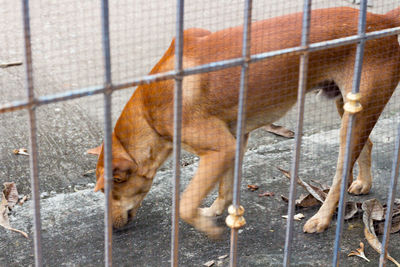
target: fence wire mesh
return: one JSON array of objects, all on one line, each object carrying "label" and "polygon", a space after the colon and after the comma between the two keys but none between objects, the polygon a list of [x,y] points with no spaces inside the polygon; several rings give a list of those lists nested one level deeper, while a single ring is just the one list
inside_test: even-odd
[{"label": "fence wire mesh", "polygon": [[[27,233],[28,240],[18,233],[2,229],[0,233],[0,260],[5,266],[22,265],[86,265],[183,266],[214,264],[220,266],[325,265],[331,264],[377,266],[380,256],[367,241],[372,242],[375,232],[380,240],[385,230],[384,210],[379,210],[380,216],[369,213],[385,203],[393,207],[389,251],[392,258],[400,260],[398,230],[400,205],[390,188],[395,188],[398,172],[398,131],[400,106],[398,91],[391,92],[398,84],[400,72],[399,47],[396,34],[400,33],[400,11],[387,13],[400,6],[397,0],[368,1],[320,0],[312,1],[310,40],[301,44],[304,2],[299,0],[141,1],[107,1],[18,1],[0,0],[0,174],[1,183],[14,182],[20,194],[16,196],[20,204],[12,207],[7,188],[4,192],[0,222]],[[308,192],[301,187],[290,197],[289,182],[276,167],[297,172],[299,178],[323,189],[332,185],[333,177],[340,177],[345,148],[345,130],[349,114],[343,107],[353,86],[354,65],[361,62],[360,86],[362,111],[354,115],[352,156],[362,152],[353,172],[354,157],[349,160],[350,192],[361,196],[348,195],[344,223],[335,240],[336,214],[324,233],[311,235],[303,233],[324,230],[307,221],[318,211],[321,204],[309,197],[309,202],[296,200]],[[97,158],[86,151],[103,143],[105,125],[112,127],[112,167],[103,169],[104,152]],[[102,176],[108,170],[113,177],[108,221],[118,228],[104,235],[104,195],[92,190],[103,191]],[[300,116],[296,105],[301,69],[300,57],[307,56],[305,87],[317,89],[305,96],[304,113]],[[245,210],[246,225],[233,231],[231,240],[224,219],[233,196],[232,221],[237,223],[240,204]],[[239,88],[242,83],[247,92],[245,124],[243,128],[237,125]],[[248,15],[245,3],[251,7],[250,59],[243,48],[243,26]],[[173,38],[179,34],[181,25],[186,30],[183,39],[183,67],[179,65]],[[243,129],[244,157],[234,168],[237,129]],[[357,33],[359,9],[364,2],[367,6],[366,36]],[[300,222],[282,218],[288,211],[287,197],[297,201],[291,214],[303,213],[306,218]],[[182,154],[175,149],[173,160],[168,157],[176,146],[172,141],[179,131],[182,123]],[[347,255],[365,242],[365,253],[371,262]],[[364,60],[356,59],[356,46],[365,38]],[[321,210],[329,214],[338,198],[330,196]],[[174,112],[174,91],[182,87],[182,105],[178,101]],[[350,203],[354,203],[357,213],[347,219]],[[184,11],[182,23],[178,23],[179,17],[177,1]],[[295,148],[293,134],[295,130],[302,145]],[[355,8],[327,11],[319,10],[344,6]],[[105,25],[103,8],[107,11],[109,22]],[[106,63],[108,37],[110,62]],[[36,186],[41,208],[33,192]],[[41,226],[35,225],[33,218],[40,218]],[[26,17],[29,16],[30,35],[27,30]],[[23,12],[25,4],[29,4],[29,12]],[[31,89],[31,98],[27,97],[27,88]],[[238,187],[233,189],[233,176]],[[211,208],[198,211],[199,206]],[[305,118],[298,127],[299,117]],[[370,172],[373,178],[370,190]]]}]

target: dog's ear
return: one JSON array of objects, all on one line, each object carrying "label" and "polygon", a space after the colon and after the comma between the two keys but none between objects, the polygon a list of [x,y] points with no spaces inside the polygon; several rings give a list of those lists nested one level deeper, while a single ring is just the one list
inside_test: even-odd
[{"label": "dog's ear", "polygon": [[103,144],[94,148],[89,149],[85,152],[88,154],[96,155],[99,156],[101,152]]},{"label": "dog's ear", "polygon": [[[127,173],[133,173],[137,171],[137,165],[135,161],[131,157],[120,142],[118,137],[114,133],[112,136],[112,165],[113,177],[116,173],[120,178],[123,172],[125,177]],[[96,192],[104,188],[104,172],[99,176],[95,186],[94,191]],[[103,159],[104,155],[102,150],[103,153],[100,154],[99,161]],[[103,166],[103,164],[100,165]]]},{"label": "dog's ear", "polygon": [[128,172],[126,171],[136,172],[137,168],[137,164],[136,163],[129,154],[123,146],[119,140],[119,139],[114,133],[112,136],[112,165],[113,171],[118,170],[116,171]]},{"label": "dog's ear", "polygon": [[152,166],[152,162],[154,162],[154,158],[152,154],[152,150],[150,146],[148,148],[144,148],[140,150],[142,152],[141,156],[144,160],[147,163],[145,164],[140,164],[140,168],[138,168],[137,173],[140,175],[149,179],[153,179],[154,176],[157,170],[158,169],[153,167],[155,166]]},{"label": "dog's ear", "polygon": [[96,184],[94,188],[94,192],[96,192],[104,188],[104,175],[101,175],[97,180]]}]

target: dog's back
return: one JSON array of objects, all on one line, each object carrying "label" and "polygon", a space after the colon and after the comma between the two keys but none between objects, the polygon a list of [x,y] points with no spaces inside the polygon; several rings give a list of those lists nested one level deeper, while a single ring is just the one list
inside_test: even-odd
[{"label": "dog's back", "polygon": [[[285,55],[254,63],[250,65],[250,74],[248,92],[248,107],[247,114],[249,114],[247,132],[278,119],[295,103],[297,96],[299,55]],[[240,75],[240,66],[204,74],[185,77],[184,82],[184,114],[192,114],[191,108],[195,105],[204,107],[210,114],[215,115],[232,125],[231,130],[235,131],[236,115]],[[311,53],[309,61],[308,90],[318,87],[323,88],[331,96],[345,95],[351,88],[352,75],[356,49],[356,44],[349,45]],[[212,33],[199,29],[190,29],[185,31],[184,56],[184,68],[217,61],[241,57],[242,37],[242,27],[234,27]],[[253,54],[299,46],[301,38],[302,13],[296,13],[252,23],[251,36],[251,53]],[[347,7],[313,10],[311,17],[310,42],[315,43],[349,36],[357,34],[359,10]],[[365,59],[370,64],[380,64],[379,61],[391,61],[397,56],[381,50],[398,52],[397,37],[393,36],[366,42]],[[149,112],[156,116],[165,117],[165,113],[161,114],[156,110],[150,109],[164,105],[171,105],[172,96],[173,88],[173,81],[163,82],[162,92],[156,92],[151,89],[146,88],[144,93],[148,102]],[[396,26],[400,23],[397,17],[398,11],[393,11],[385,15],[368,13],[367,20],[367,32],[376,31]],[[174,65],[174,41],[164,56],[151,73],[172,70]],[[380,60],[375,58],[378,53]]]}]

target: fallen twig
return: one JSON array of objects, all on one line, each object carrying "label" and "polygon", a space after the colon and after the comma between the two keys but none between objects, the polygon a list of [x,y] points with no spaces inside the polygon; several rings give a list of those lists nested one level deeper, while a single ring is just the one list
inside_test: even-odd
[{"label": "fallen twig", "polygon": [[16,66],[22,65],[22,62],[16,61],[18,62],[12,62],[0,63],[0,68],[6,68]]}]

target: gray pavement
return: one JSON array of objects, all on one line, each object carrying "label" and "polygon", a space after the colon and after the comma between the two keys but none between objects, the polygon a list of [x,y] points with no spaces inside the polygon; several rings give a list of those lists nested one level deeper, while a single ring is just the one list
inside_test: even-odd
[{"label": "gray pavement", "polygon": [[[92,96],[37,108],[38,124],[40,189],[44,197],[41,203],[44,261],[46,266],[100,266],[103,260],[103,194],[93,193],[95,158],[84,153],[87,149],[98,145],[102,140],[102,96]],[[43,0],[31,2],[35,94],[42,95],[58,93],[102,83],[102,57],[99,0],[57,2]],[[258,130],[252,133],[245,160],[242,198],[247,224],[239,234],[239,266],[281,266],[285,231],[285,220],[280,217],[287,212],[287,205],[280,200],[280,194],[287,195],[288,183],[276,167],[289,168],[294,140],[288,140]],[[114,82],[120,82],[147,73],[168,46],[174,33],[175,1],[126,1],[111,4],[111,38]],[[113,232],[113,258],[116,266],[168,266],[170,257],[171,177],[171,164],[168,160],[161,169],[135,220],[122,230]],[[316,179],[329,184],[335,171],[338,144],[337,129],[340,123],[333,103],[321,101],[310,95],[307,99],[300,175],[304,180]],[[12,181],[16,182],[20,194],[30,194],[29,157],[13,155],[12,150],[29,146],[29,136],[26,111],[0,114],[0,183]],[[370,194],[356,199],[377,198],[385,202],[393,154],[395,131],[399,121],[398,91],[392,99],[375,130],[372,139],[375,144],[373,155],[374,186]],[[18,234],[0,228],[0,266],[28,266],[33,264],[31,200],[22,206],[15,208],[10,215],[11,226],[26,231],[30,237],[29,241]],[[242,17],[242,0],[187,1],[185,28],[202,27],[214,30],[240,24]],[[181,266],[199,266],[212,259],[216,265],[227,266],[228,259],[218,261],[218,257],[229,253],[229,232],[218,242],[212,241],[181,222],[180,255]],[[296,223],[292,265],[300,266],[329,266],[332,256],[335,220],[327,232],[316,235],[302,234],[303,221]],[[19,2],[0,0],[0,62],[23,61],[21,19]],[[341,257],[342,266],[377,266],[378,255],[366,244],[366,255],[372,260],[369,264],[357,258],[347,258],[347,254],[356,248],[361,240],[365,243],[361,218],[355,218],[345,224]],[[22,99],[26,96],[24,85],[24,67],[0,69],[0,104]],[[301,10],[301,1],[254,1],[254,20]],[[134,88],[113,94],[113,116],[114,122]],[[182,189],[197,167],[197,158],[185,153],[184,158]],[[278,123],[292,129],[296,128],[296,113],[295,108]],[[395,1],[386,0],[375,4],[371,10],[382,13],[395,6]],[[399,233],[392,236],[390,253],[395,258],[400,260]],[[260,185],[259,191],[275,192],[275,197],[258,197],[258,192],[247,191],[246,184]],[[349,5],[348,1],[335,1],[321,0],[315,2],[314,7]],[[300,210],[309,218],[317,209]],[[217,220],[222,226],[226,214]],[[214,194],[205,203],[211,204]]]},{"label": "gray pavement", "polygon": [[[288,182],[275,167],[289,168],[294,140],[271,137],[277,141],[251,148],[246,154],[242,192],[242,203],[246,209],[245,217],[248,223],[239,233],[239,266],[276,266],[282,263],[285,229],[285,220],[281,216],[287,213],[287,204],[280,199],[280,195],[288,195]],[[103,256],[103,207],[104,201],[102,193],[95,193],[90,189],[84,189],[74,193],[58,194],[42,200],[43,249],[46,266],[97,266],[102,264]],[[156,176],[153,187],[143,204],[136,218],[122,230],[114,231],[113,240],[113,248],[114,262],[116,266],[168,266],[170,255],[169,245],[170,241],[171,191],[171,168],[163,167]],[[331,130],[304,137],[301,176],[305,180],[315,179],[328,184],[334,173],[338,144],[337,140],[338,130]],[[314,208],[297,210],[305,214],[306,219],[295,224],[292,263],[296,266],[329,266],[331,261],[335,227],[335,218],[330,229],[321,234],[303,234],[301,225],[317,210]],[[29,200],[26,204],[13,210],[10,219],[12,226],[30,233],[29,241],[16,233],[0,230],[0,262],[8,266],[27,266],[32,264],[32,204]],[[188,225],[181,223],[180,231],[180,266],[199,266],[210,260],[215,260],[217,267],[218,257],[229,253],[229,231],[225,233],[221,241],[211,241]],[[382,138],[393,123],[393,119],[382,119],[372,137],[375,143],[373,171],[375,179],[373,189],[369,195],[360,197],[350,197],[358,201],[375,198],[385,201],[392,157],[392,151],[387,148],[388,137]],[[357,247],[360,241],[366,242],[363,233],[363,224],[359,215],[344,225],[341,259],[342,266],[376,266],[379,256],[366,244],[366,255],[372,262],[368,264],[359,258],[348,258],[346,255]],[[394,258],[400,258],[399,246],[400,242],[399,233],[391,236],[390,252]],[[193,158],[193,163],[183,167],[183,188],[197,167],[197,159]],[[256,184],[261,188],[255,192],[247,191],[247,184]],[[274,197],[259,197],[258,193],[269,191],[276,193]],[[228,259],[223,259],[219,266],[228,266]],[[222,225],[226,214],[216,220]],[[204,204],[211,204],[214,194]]]}]

